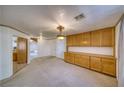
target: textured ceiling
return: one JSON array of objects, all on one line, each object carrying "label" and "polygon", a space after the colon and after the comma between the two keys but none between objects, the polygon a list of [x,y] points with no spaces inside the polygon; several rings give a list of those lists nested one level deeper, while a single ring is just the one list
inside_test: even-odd
[{"label": "textured ceiling", "polygon": [[[71,34],[89,31],[101,28],[113,26],[115,25],[121,16],[124,12],[124,6],[108,5],[110,6],[97,6],[99,5],[93,6],[80,5],[82,6],[75,5],[71,6],[70,5],[66,6],[59,6],[61,5],[55,6],[46,6],[42,5],[32,6],[14,6],[10,5],[12,6],[0,6],[0,24],[2,24],[14,27],[20,30],[33,35],[38,35],[43,32],[45,34],[49,36],[54,34],[55,32],[57,35],[58,31],[57,32],[56,28],[58,25],[63,25],[65,28],[64,33],[67,34]],[[80,14],[83,13],[85,17],[82,20],[78,21],[75,20],[74,17]]]}]

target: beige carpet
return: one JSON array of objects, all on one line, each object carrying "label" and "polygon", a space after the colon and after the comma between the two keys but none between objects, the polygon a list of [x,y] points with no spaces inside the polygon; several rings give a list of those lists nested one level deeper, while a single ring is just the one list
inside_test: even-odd
[{"label": "beige carpet", "polygon": [[66,63],[62,60],[55,57],[50,57],[52,58],[38,58],[33,60],[31,64],[28,65],[20,71],[15,74],[12,79],[2,85],[2,86],[7,87],[93,87],[98,86],[102,87],[107,86],[113,87],[111,86],[117,86],[117,82],[115,78],[102,74],[96,72],[83,68],[67,63]]}]

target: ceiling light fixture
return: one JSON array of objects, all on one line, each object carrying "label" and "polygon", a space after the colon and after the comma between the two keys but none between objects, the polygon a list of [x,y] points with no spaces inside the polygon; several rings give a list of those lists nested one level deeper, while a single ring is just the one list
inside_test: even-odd
[{"label": "ceiling light fixture", "polygon": [[60,25],[56,28],[60,31],[60,34],[58,35],[57,36],[58,39],[63,40],[65,36],[62,34],[62,32],[64,29],[64,27]]}]

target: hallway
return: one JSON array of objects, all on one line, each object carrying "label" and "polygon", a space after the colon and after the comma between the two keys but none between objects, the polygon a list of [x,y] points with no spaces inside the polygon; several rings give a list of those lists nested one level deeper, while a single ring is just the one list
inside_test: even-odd
[{"label": "hallway", "polygon": [[91,71],[87,69],[83,68],[67,63],[66,63],[62,60],[55,57],[49,57],[45,58],[37,58],[33,60],[32,60],[31,64],[27,65],[27,66],[15,74],[12,79],[2,85],[2,86],[7,87],[96,87],[94,86],[103,87],[113,87],[117,86],[117,82],[115,78],[102,74],[97,72]]}]

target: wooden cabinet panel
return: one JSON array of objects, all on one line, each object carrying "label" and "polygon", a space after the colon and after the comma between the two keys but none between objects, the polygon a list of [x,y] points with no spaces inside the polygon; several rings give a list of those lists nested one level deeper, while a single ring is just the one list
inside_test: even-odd
[{"label": "wooden cabinet panel", "polygon": [[69,63],[75,64],[74,63],[74,54],[73,53],[69,53]]},{"label": "wooden cabinet panel", "polygon": [[114,28],[109,28],[101,30],[101,46],[106,47],[110,47],[114,46]]},{"label": "wooden cabinet panel", "polygon": [[67,46],[74,46],[75,44],[75,36],[74,35],[70,35],[68,36],[67,37]]},{"label": "wooden cabinet panel", "polygon": [[88,32],[80,34],[71,35],[67,36],[67,46],[89,46],[104,47],[113,47],[114,45],[115,39],[114,41],[115,36],[114,33],[115,35],[114,28],[106,28],[104,29],[98,30],[96,31]]},{"label": "wooden cabinet panel", "polygon": [[85,56],[77,54],[75,56],[75,64],[86,68],[89,68],[89,56]]},{"label": "wooden cabinet panel", "polygon": [[115,59],[113,57],[109,57],[108,55],[108,57],[104,55],[105,56],[99,56],[101,55],[95,56],[94,56],[91,54],[87,55],[89,54],[80,54],[72,52],[65,52],[64,55],[64,60],[69,63],[79,65],[79,66],[87,68],[98,71],[102,73],[104,73],[112,76],[116,76],[116,66]]},{"label": "wooden cabinet panel", "polygon": [[79,34],[75,35],[75,37],[76,41],[75,39],[75,45],[77,46],[81,46],[82,44],[82,34]]},{"label": "wooden cabinet panel", "polygon": [[101,58],[99,57],[91,57],[90,61],[91,59],[90,66],[91,70],[92,69],[100,72],[101,70],[102,65],[101,62]]},{"label": "wooden cabinet panel", "polygon": [[76,46],[76,42],[77,44],[76,39],[75,35],[71,35],[71,46]]},{"label": "wooden cabinet panel", "polygon": [[64,52],[64,60],[67,61],[68,61],[68,53],[66,52]]},{"label": "wooden cabinet panel", "polygon": [[82,36],[82,42],[81,40],[82,46],[90,46],[91,43],[90,38],[90,32],[86,32],[88,33],[83,33]]},{"label": "wooden cabinet panel", "polygon": [[102,72],[110,75],[115,76],[116,74],[116,67],[115,60],[114,59],[102,58]]},{"label": "wooden cabinet panel", "polygon": [[81,62],[80,63],[82,64],[79,64],[83,67],[89,68],[89,56],[87,56],[81,55]]},{"label": "wooden cabinet panel", "polygon": [[70,36],[67,36],[66,38],[66,42],[67,46],[68,46],[72,45],[70,43],[70,38],[71,40]]},{"label": "wooden cabinet panel", "polygon": [[100,31],[92,31],[91,34],[91,46],[100,46],[100,39],[101,35],[100,37]]},{"label": "wooden cabinet panel", "polygon": [[67,62],[74,64],[74,54],[73,53],[65,52],[64,55],[64,60]]},{"label": "wooden cabinet panel", "polygon": [[81,57],[81,55],[79,54],[75,54],[75,59],[74,60],[76,65],[80,65]]}]

